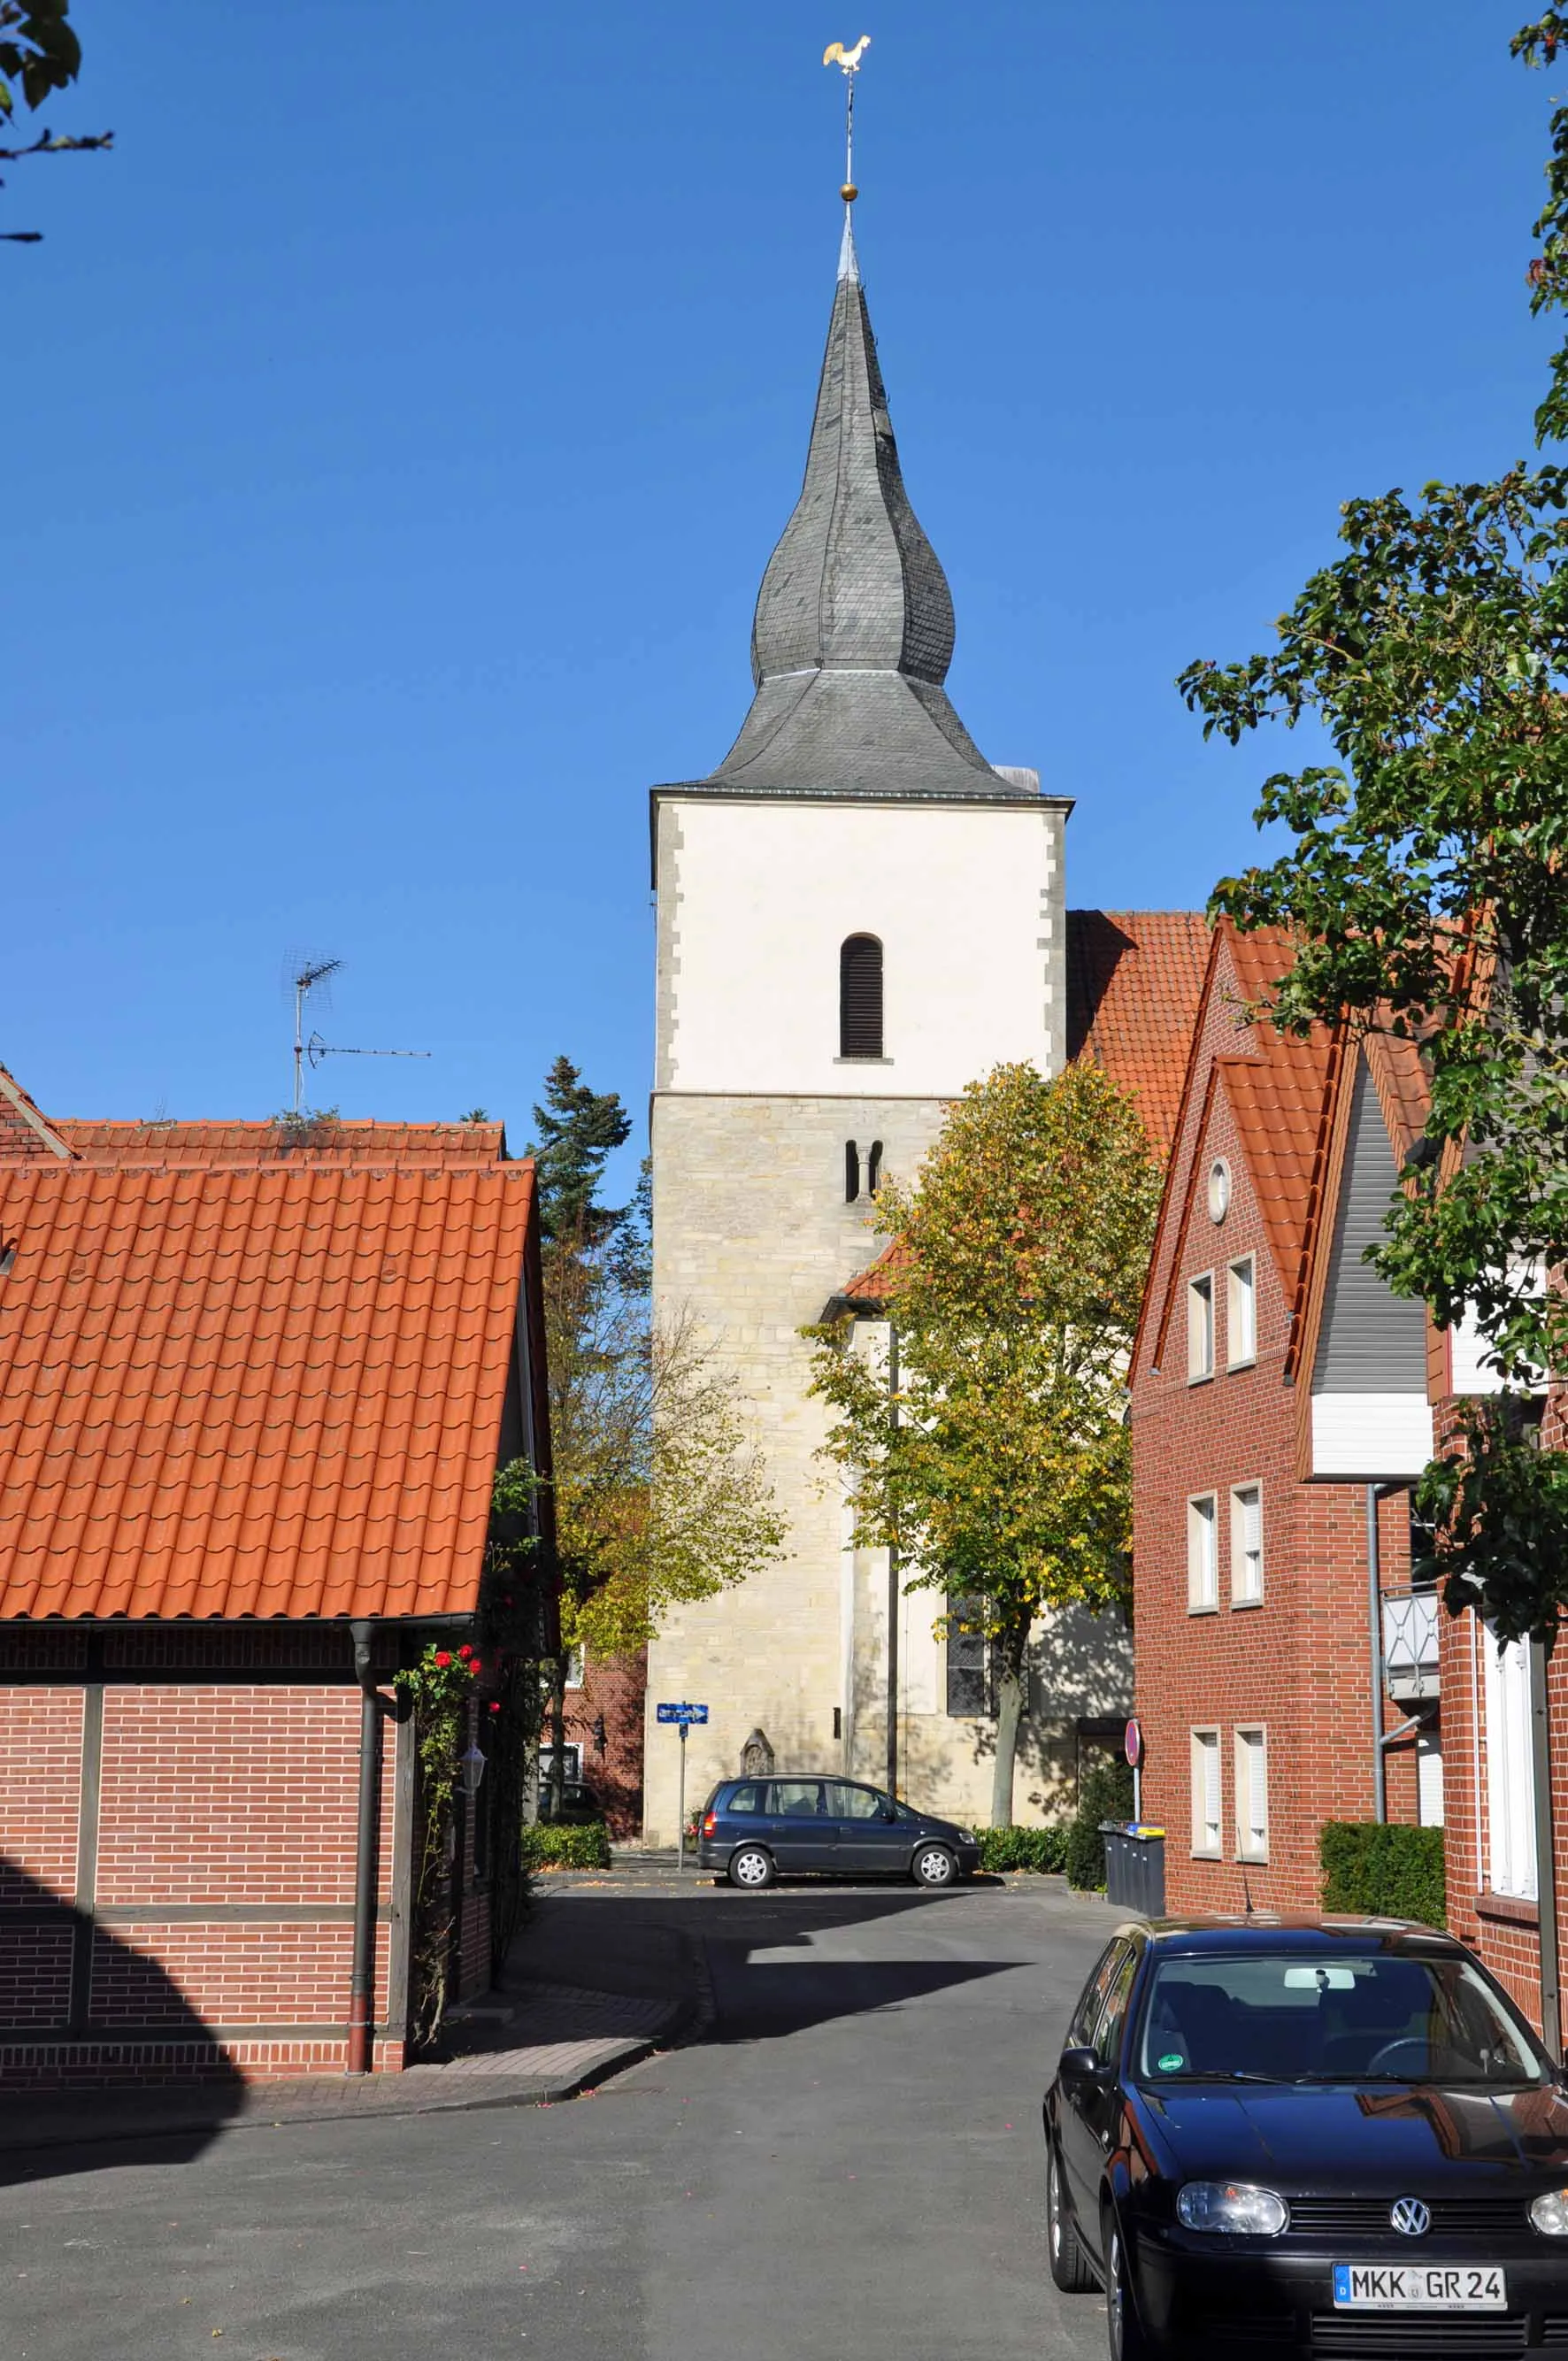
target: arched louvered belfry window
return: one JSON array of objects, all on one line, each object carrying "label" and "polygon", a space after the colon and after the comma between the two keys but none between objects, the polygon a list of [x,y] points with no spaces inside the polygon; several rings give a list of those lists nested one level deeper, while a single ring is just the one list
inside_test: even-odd
[{"label": "arched louvered belfry window", "polygon": [[872,935],[856,934],[844,940],[840,952],[840,1057],[879,1059],[883,1056],[883,961],[882,942]]}]

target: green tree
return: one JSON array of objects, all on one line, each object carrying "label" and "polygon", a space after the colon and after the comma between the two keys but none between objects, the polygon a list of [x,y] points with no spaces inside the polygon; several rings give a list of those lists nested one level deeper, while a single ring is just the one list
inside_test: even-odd
[{"label": "green tree", "polygon": [[[1316,1018],[1362,1035],[1380,1027],[1420,1042],[1431,1111],[1371,1258],[1396,1291],[1425,1299],[1441,1325],[1475,1315],[1508,1389],[1429,1470],[1419,1497],[1440,1523],[1433,1560],[1453,1609],[1477,1602],[1506,1635],[1552,1632],[1567,1592],[1568,1532],[1521,1566],[1517,1521],[1525,1510],[1537,1544],[1563,1510],[1562,1470],[1520,1440],[1546,1370],[1568,1367],[1568,1298],[1558,1280],[1568,1240],[1568,471],[1519,461],[1494,481],[1427,485],[1418,500],[1398,490],[1345,503],[1339,533],[1347,554],[1316,572],[1277,625],[1275,648],[1228,665],[1196,662],[1178,684],[1190,707],[1231,742],[1270,723],[1317,723],[1335,759],[1268,777],[1255,816],[1290,839],[1281,856],[1220,883],[1212,901],[1242,928],[1285,927],[1299,946],[1271,1016],[1298,1031]],[[1568,303],[1568,104],[1554,106],[1541,249],[1529,274],[1536,311]],[[1549,64],[1568,37],[1568,17],[1554,10],[1514,36],[1514,55]],[[1538,442],[1568,429],[1568,347],[1563,349],[1536,422]]]},{"label": "green tree", "polygon": [[[70,87],[80,72],[82,55],[79,40],[69,22],[69,0],[0,0],[0,131],[10,131],[18,104],[30,114]],[[24,146],[0,146],[0,163],[10,163],[38,155],[108,149],[113,144],[113,134],[69,137],[52,135],[46,127]],[[36,231],[0,232],[3,242],[37,244],[42,234]]]},{"label": "green tree", "polygon": [[890,1180],[878,1196],[878,1225],[901,1239],[892,1305],[899,1342],[895,1416],[890,1409],[887,1371],[855,1346],[850,1319],[816,1329],[813,1389],[833,1413],[825,1454],[848,1477],[858,1545],[898,1548],[908,1588],[939,1591],[990,1641],[998,1708],[992,1823],[1009,1822],[1028,1640],[1039,1616],[1073,1604],[1125,1606],[1130,1589],[1130,1459],[1124,1384],[1158,1204],[1160,1180],[1135,1109],[1094,1066],[1076,1065],[1050,1082],[1027,1064],[1000,1066],[954,1104],[912,1188]]},{"label": "green tree", "polygon": [[[646,1642],[670,1605],[715,1595],[777,1556],[785,1540],[760,1449],[749,1434],[738,1390],[687,1322],[652,1320],[650,1246],[650,1172],[645,1160],[631,1201],[618,1208],[601,1202],[607,1160],[630,1137],[630,1122],[617,1093],[594,1092],[565,1056],[545,1077],[544,1104],[534,1109],[543,1250],[543,1290],[554,1466],[553,1488],[565,1649],[581,1644],[599,1654],[621,1654]],[[565,1655],[552,1668],[555,1779],[563,1773]]]}]

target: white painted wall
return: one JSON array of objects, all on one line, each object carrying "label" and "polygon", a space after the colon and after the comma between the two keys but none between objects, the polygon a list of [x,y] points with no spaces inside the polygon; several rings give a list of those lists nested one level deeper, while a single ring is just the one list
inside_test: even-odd
[{"label": "white painted wall", "polygon": [[1315,1480],[1378,1481],[1420,1474],[1433,1454],[1432,1413],[1423,1395],[1409,1393],[1315,1393],[1311,1400],[1312,1474]]},{"label": "white painted wall", "polygon": [[[1064,809],[1051,805],[970,807],[711,800],[670,795],[659,798],[660,1090],[826,1097],[875,1091],[895,1097],[949,1098],[1000,1060],[1032,1060],[1047,1072],[1062,1063],[1065,1020],[1065,950],[1060,888]],[[839,1062],[839,946],[852,933],[873,933],[884,945],[885,1063]]]}]

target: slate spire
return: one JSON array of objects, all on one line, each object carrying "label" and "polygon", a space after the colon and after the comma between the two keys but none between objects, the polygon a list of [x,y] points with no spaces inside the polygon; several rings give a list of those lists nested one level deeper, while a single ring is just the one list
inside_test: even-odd
[{"label": "slate spire", "polygon": [[803,489],[762,579],[752,630],[753,705],[735,745],[713,776],[716,784],[800,792],[1015,796],[1019,785],[988,765],[952,708],[943,686],[953,650],[954,617],[948,584],[905,492],[847,207],[839,264]]}]

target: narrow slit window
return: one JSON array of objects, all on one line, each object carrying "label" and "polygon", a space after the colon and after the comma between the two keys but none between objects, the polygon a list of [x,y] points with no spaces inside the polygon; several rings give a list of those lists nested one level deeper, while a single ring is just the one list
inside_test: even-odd
[{"label": "narrow slit window", "polygon": [[1243,1860],[1266,1860],[1268,1852],[1268,1817],[1266,1757],[1266,1736],[1264,1729],[1238,1729],[1235,1733],[1235,1796],[1238,1853]]},{"label": "narrow slit window", "polygon": [[1211,1612],[1219,1606],[1215,1495],[1191,1497],[1188,1503],[1188,1602],[1190,1613]]},{"label": "narrow slit window", "polygon": [[1214,1292],[1212,1273],[1207,1273],[1190,1280],[1188,1290],[1188,1374],[1190,1383],[1210,1378],[1214,1371]]},{"label": "narrow slit window", "polygon": [[861,1160],[858,1143],[850,1138],[845,1142],[845,1201],[850,1203],[857,1202],[861,1194]]},{"label": "narrow slit window", "polygon": [[877,1139],[872,1143],[868,1159],[867,1175],[867,1184],[868,1193],[874,1197],[881,1187],[883,1143]]},{"label": "narrow slit window", "polygon": [[1240,1367],[1255,1361],[1256,1354],[1256,1325],[1255,1261],[1250,1255],[1230,1264],[1228,1271],[1227,1359],[1230,1367]]},{"label": "narrow slit window", "polygon": [[1260,1486],[1254,1484],[1234,1488],[1232,1493],[1232,1600],[1234,1605],[1260,1604],[1263,1597],[1263,1554]]},{"label": "narrow slit window", "polygon": [[1222,1850],[1220,1735],[1218,1730],[1200,1730],[1191,1731],[1191,1850],[1196,1856],[1217,1857]]},{"label": "narrow slit window", "polygon": [[853,935],[843,942],[840,952],[840,1056],[846,1059],[881,1059],[883,1054],[883,961],[882,941],[871,935]]},{"label": "narrow slit window", "polygon": [[974,1598],[951,1594],[948,1601],[948,1616],[947,1643],[947,1712],[951,1717],[981,1717],[992,1711],[989,1648],[982,1625],[983,1601]]}]

